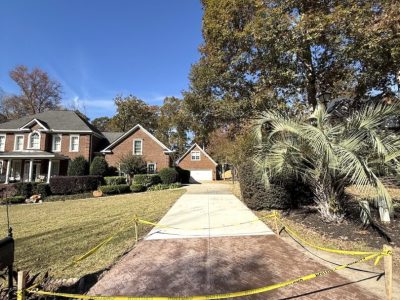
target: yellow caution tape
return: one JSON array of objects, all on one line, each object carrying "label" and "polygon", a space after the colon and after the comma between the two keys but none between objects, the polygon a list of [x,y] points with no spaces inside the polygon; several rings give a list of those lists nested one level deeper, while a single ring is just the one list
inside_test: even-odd
[{"label": "yellow caution tape", "polygon": [[344,250],[328,248],[319,246],[312,243],[300,237],[300,236],[297,232],[292,229],[282,221],[278,218],[278,222],[280,222],[284,228],[287,233],[288,233],[294,238],[302,243],[307,245],[315,249],[317,249],[323,251],[334,253],[346,255],[363,255],[378,254],[382,252],[378,251],[362,251]]},{"label": "yellow caution tape", "polygon": [[29,293],[45,296],[54,296],[66,298],[79,299],[106,300],[138,300],[142,299],[165,300],[198,300],[219,299],[223,299],[241,297],[258,294],[277,289],[296,284],[330,274],[330,273],[338,271],[359,263],[368,261],[386,255],[391,255],[390,251],[372,254],[364,257],[353,262],[322,271],[299,277],[298,278],[270,285],[259,288],[243,291],[230,293],[198,296],[180,297],[141,297],[119,296],[96,296],[82,295],[63,293],[56,293],[38,290],[29,289],[25,290]]},{"label": "yellow caution tape", "polygon": [[[73,260],[73,262],[68,265],[63,269],[65,269],[85,259],[90,256],[96,252],[105,245],[107,244],[122,232],[129,228],[133,224],[137,223],[138,219],[135,215],[133,219],[129,220],[122,228],[112,235],[88,251],[84,254],[77,258]],[[135,229],[137,232],[137,229],[135,225]]]},{"label": "yellow caution tape", "polygon": [[262,218],[269,218],[276,217],[277,213],[274,212],[261,218],[257,218],[253,220],[244,222],[225,225],[218,226],[214,227],[175,227],[173,226],[160,224],[141,219],[139,217],[138,222],[139,223],[149,225],[159,228],[171,229],[178,230],[208,230],[219,229],[228,227],[232,227],[256,222],[261,221]]}]

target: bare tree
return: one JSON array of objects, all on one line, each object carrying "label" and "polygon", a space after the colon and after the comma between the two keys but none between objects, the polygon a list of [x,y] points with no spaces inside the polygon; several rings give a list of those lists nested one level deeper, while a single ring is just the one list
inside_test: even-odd
[{"label": "bare tree", "polygon": [[49,110],[60,109],[61,107],[61,84],[55,80],[51,79],[46,72],[38,68],[34,68],[30,73],[28,67],[22,65],[16,67],[10,71],[10,77],[14,80],[21,90],[21,95],[15,95],[7,96],[2,100],[1,107],[5,116],[10,119],[18,118],[27,115],[39,113]]}]

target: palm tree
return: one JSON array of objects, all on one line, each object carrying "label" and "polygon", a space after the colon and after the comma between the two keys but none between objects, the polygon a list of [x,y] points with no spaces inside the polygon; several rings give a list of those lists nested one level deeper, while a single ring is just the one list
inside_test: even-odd
[{"label": "palm tree", "polygon": [[328,109],[320,103],[312,114],[306,116],[290,117],[281,113],[270,111],[266,111],[257,118],[254,127],[258,142],[257,154],[254,161],[262,171],[264,181],[268,184],[272,177],[287,175],[293,176],[308,183],[312,189],[317,208],[325,220],[338,222],[342,221],[344,214],[343,210],[345,203],[344,190],[347,185],[352,184],[361,190],[372,186],[377,192],[377,201],[382,221],[390,222],[390,217],[393,213],[393,207],[390,195],[378,177],[378,171],[384,169],[388,172],[399,173],[400,138],[385,128],[385,122],[390,118],[399,114],[400,107],[398,103],[390,105],[378,104],[367,105],[349,115],[345,118],[337,118],[334,109]]}]

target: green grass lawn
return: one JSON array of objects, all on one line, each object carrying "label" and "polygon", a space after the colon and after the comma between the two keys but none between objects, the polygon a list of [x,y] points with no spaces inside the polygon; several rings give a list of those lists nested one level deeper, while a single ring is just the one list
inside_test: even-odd
[{"label": "green grass lawn", "polygon": [[[49,271],[51,276],[57,278],[77,278],[83,275],[98,271],[110,265],[129,249],[133,247],[135,238],[133,225],[91,256],[76,265],[63,270],[74,258],[83,254],[112,234],[118,231],[125,222],[135,215],[150,221],[158,221],[184,192],[183,189],[134,194],[130,194],[99,198],[51,202],[33,205],[14,205],[9,208],[16,246],[16,260],[15,267],[20,270],[29,270],[33,273]],[[7,235],[6,221],[6,206],[0,206],[0,238]],[[139,225],[139,236],[142,237],[151,230],[149,226]]]}]

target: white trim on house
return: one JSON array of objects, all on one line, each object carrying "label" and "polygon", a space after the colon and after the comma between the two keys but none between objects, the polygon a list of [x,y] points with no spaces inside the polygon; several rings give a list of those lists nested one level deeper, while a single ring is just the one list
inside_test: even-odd
[{"label": "white trim on house", "polygon": [[[132,151],[133,155],[143,155],[143,139],[134,139],[133,142],[133,147]],[[140,142],[140,153],[135,153],[135,149],[136,151],[135,146],[136,142]]]},{"label": "white trim on house", "polygon": [[[40,150],[41,140],[41,135],[39,131],[35,130],[36,131],[32,131],[28,136],[28,140],[27,149],[36,150]],[[31,138],[33,134],[38,134],[39,139],[38,142],[38,146],[37,148],[32,146],[31,139]]]},{"label": "white trim on house", "polygon": [[[61,152],[62,146],[62,134],[53,134],[52,137],[52,152]],[[55,146],[55,137],[59,137],[60,139],[59,149],[58,150]]]},{"label": "white trim on house", "polygon": [[1,148],[0,146],[0,152],[4,152],[5,150],[6,143],[7,137],[7,135],[5,134],[0,134],[0,137],[4,137],[4,144]]},{"label": "white trim on house", "polygon": [[149,132],[143,127],[139,124],[137,124],[128,131],[127,132],[123,134],[109,145],[104,149],[101,151],[99,152],[106,153],[110,153],[112,148],[128,137],[134,132],[139,129],[143,131],[145,133],[151,138],[165,150],[164,152],[174,152],[171,150],[160,141],[153,135]]},{"label": "white trim on house", "polygon": [[[49,130],[49,128],[48,128],[41,123],[38,119],[35,118],[31,120],[27,123],[18,129],[21,129],[19,130],[29,129],[31,125],[35,122],[41,127],[42,127],[43,130]],[[24,128],[27,127],[29,128]]]},{"label": "white trim on house", "polygon": [[176,164],[178,164],[192,151],[195,147],[199,147],[198,148],[211,162],[217,166],[218,164],[196,143],[194,143],[187,151],[187,152],[180,157],[176,162]]},{"label": "white trim on house", "polygon": [[[79,152],[80,148],[80,135],[76,134],[71,134],[69,139],[69,152]],[[72,149],[72,142],[73,138],[74,138],[76,137],[78,138],[78,142],[77,149],[75,150]]]},{"label": "white trim on house", "polygon": [[[15,135],[14,136],[14,151],[23,151],[24,149],[24,142],[25,144],[24,135],[22,134],[17,134]],[[22,137],[22,147],[21,149],[17,149],[17,143],[18,137]]]}]

